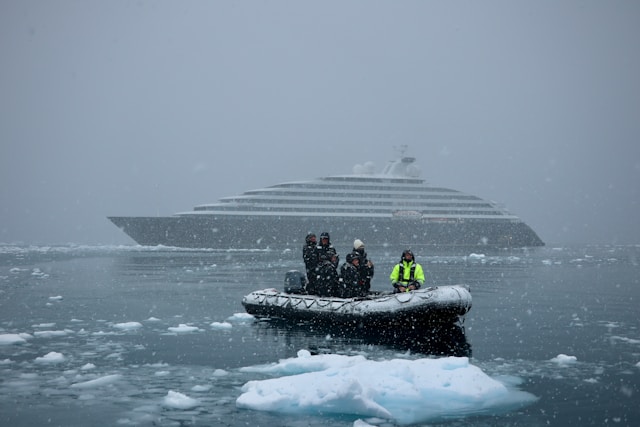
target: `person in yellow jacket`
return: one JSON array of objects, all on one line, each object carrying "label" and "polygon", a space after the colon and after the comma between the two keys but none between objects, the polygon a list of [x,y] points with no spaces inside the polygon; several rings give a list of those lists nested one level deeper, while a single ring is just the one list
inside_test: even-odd
[{"label": "person in yellow jacket", "polygon": [[402,257],[399,263],[395,265],[390,277],[390,279],[396,293],[409,291],[419,289],[424,284],[425,278],[422,266],[415,261],[413,253],[409,248],[402,252]]}]

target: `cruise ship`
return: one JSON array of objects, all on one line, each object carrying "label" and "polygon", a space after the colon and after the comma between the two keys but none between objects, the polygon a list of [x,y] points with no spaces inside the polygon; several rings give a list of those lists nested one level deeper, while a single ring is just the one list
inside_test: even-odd
[{"label": "cruise ship", "polygon": [[308,233],[330,232],[333,245],[348,246],[357,238],[369,245],[464,247],[487,246],[501,248],[531,247],[545,245],[536,233],[520,219],[495,203],[453,189],[431,186],[419,177],[420,173],[413,157],[406,157],[403,152],[399,158],[389,162],[382,172],[376,172],[371,164],[355,167],[353,174],[322,177],[310,180],[288,182],[245,192],[240,195],[222,198],[218,202],[196,206],[193,210],[164,217],[108,217],[111,221],[140,245],[227,249],[240,248],[273,248],[300,247]]}]

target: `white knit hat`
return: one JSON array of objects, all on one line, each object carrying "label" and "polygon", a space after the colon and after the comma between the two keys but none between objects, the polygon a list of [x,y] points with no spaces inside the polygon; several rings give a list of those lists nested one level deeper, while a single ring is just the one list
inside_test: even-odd
[{"label": "white knit hat", "polygon": [[364,247],[364,243],[359,239],[356,239],[353,244],[354,249],[360,249],[358,248]]}]

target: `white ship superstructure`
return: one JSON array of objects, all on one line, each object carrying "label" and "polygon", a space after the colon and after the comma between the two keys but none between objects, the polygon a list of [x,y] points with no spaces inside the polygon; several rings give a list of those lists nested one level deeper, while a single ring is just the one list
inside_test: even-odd
[{"label": "white ship superstructure", "polygon": [[415,159],[405,157],[390,164],[381,175],[349,175],[325,177],[310,181],[298,181],[278,184],[266,188],[248,191],[240,195],[222,198],[218,203],[207,204],[196,206],[192,212],[181,213],[180,215],[201,214],[209,215],[213,214],[264,215],[323,217],[329,216],[336,217],[419,219],[428,221],[432,220],[437,221],[475,219],[507,219],[518,220],[517,216],[513,215],[494,204],[475,196],[446,188],[428,186],[422,179],[411,177],[408,172]]},{"label": "white ship superstructure", "polygon": [[222,198],[216,203],[198,205],[191,211],[179,213],[169,217],[109,217],[139,244],[197,247],[242,247],[299,244],[308,232],[331,231],[335,241],[343,236],[346,242],[356,237],[388,244],[417,244],[455,246],[464,245],[523,246],[538,246],[543,244],[536,234],[517,217],[495,203],[453,189],[430,186],[421,179],[413,157],[402,157],[389,163],[381,173],[373,173],[370,166],[359,166],[354,174],[322,177],[307,181],[293,181],[245,192],[240,195]]}]

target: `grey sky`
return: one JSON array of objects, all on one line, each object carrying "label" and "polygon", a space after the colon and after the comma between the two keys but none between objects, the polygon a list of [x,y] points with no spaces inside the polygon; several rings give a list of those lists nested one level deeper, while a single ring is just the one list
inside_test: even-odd
[{"label": "grey sky", "polygon": [[380,169],[395,155],[393,147],[405,143],[422,168],[422,176],[435,185],[451,187],[502,203],[529,223],[548,244],[583,243],[640,243],[640,48],[640,1],[485,1],[323,1],[228,2],[224,1],[44,1],[3,0],[0,9],[0,242],[122,244],[133,242],[106,219],[108,215],[168,215],[247,190],[281,182],[351,172],[354,164],[372,160]]}]

